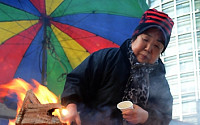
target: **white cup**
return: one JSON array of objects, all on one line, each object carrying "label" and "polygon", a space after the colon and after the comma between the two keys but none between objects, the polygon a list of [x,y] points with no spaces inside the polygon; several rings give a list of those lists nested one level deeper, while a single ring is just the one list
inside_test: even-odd
[{"label": "white cup", "polygon": [[121,110],[122,111],[129,109],[133,109],[133,103],[130,101],[123,101],[117,104],[117,108]]}]

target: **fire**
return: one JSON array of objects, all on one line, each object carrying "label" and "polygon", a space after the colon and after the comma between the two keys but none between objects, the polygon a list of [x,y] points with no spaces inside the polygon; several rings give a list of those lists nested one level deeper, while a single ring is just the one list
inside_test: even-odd
[{"label": "fire", "polygon": [[61,114],[65,116],[65,115],[69,115],[67,114],[69,113],[67,109],[62,109],[61,112]]},{"label": "fire", "polygon": [[[12,94],[16,94],[17,96],[18,101],[17,104],[17,116],[22,106],[23,102],[24,99],[27,91],[31,89],[34,93],[42,105],[43,104],[53,103],[57,103],[59,102],[59,98],[52,92],[46,87],[42,85],[35,80],[33,80],[33,85],[32,85],[28,83],[22,79],[18,78],[19,79],[14,79],[10,82],[6,84],[0,85],[0,89],[1,93],[0,97],[1,99],[5,97],[6,96],[12,96]],[[53,115],[58,116],[60,119],[60,115],[59,110],[55,110],[57,111],[53,112]],[[15,120],[9,120],[9,125],[15,125]]]}]

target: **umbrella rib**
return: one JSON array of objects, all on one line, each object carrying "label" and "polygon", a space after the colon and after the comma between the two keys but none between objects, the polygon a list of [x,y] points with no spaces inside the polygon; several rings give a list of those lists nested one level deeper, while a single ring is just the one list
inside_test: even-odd
[{"label": "umbrella rib", "polygon": [[[62,48],[67,48],[68,49],[77,51],[82,52],[89,52],[87,50],[85,51],[81,50],[68,47],[62,46]],[[53,44],[51,45],[56,46],[61,47],[61,46]]]},{"label": "umbrella rib", "polygon": [[[72,0],[70,0],[70,1],[66,8],[64,10],[62,15],[61,13],[61,17],[64,16],[64,12],[66,12],[71,4],[72,2]],[[59,7],[61,5],[60,3]],[[54,12],[56,10],[55,8]],[[59,8],[58,6],[57,8]],[[64,1],[63,0],[63,2],[64,2]],[[53,13],[53,12],[52,11],[52,13]]]},{"label": "umbrella rib", "polygon": [[[75,25],[79,23],[89,16],[91,15],[89,14],[84,17],[75,22],[74,24],[70,25],[71,26],[77,27]],[[62,30],[63,32],[71,28],[69,27],[64,30]],[[55,21],[56,22],[60,23],[61,22]],[[98,36],[96,35],[94,36],[92,37],[94,37]],[[83,38],[85,37],[82,37],[79,39]],[[60,32],[58,35],[61,34]],[[83,28],[82,30],[84,30]],[[80,28],[79,27],[79,29],[80,29]],[[52,31],[51,30],[51,32],[52,32]]]},{"label": "umbrella rib", "polygon": [[[20,0],[17,1],[19,2],[21,7],[23,8],[22,4],[21,4]],[[26,12],[25,14],[29,20],[31,20],[29,17],[29,15],[28,17]],[[36,30],[34,26],[33,28],[35,31],[36,33]],[[33,25],[34,24],[30,21],[31,24]],[[24,29],[25,29],[25,28],[24,27]],[[31,32],[31,34],[32,34],[32,33]]]},{"label": "umbrella rib", "polygon": [[[55,50],[54,46],[50,41],[49,43],[48,46],[49,44],[48,48],[50,51],[51,56],[60,63],[60,64],[63,69],[63,71],[67,72],[66,69],[67,71],[67,67],[62,61],[59,57],[56,51]],[[55,53],[55,57],[54,55]],[[53,55],[53,53],[54,53],[54,54]]]},{"label": "umbrella rib", "polygon": [[72,2],[72,0],[71,0],[68,5],[64,10],[62,16],[63,16],[65,11],[67,11]]},{"label": "umbrella rib", "polygon": [[[9,17],[14,20],[14,18],[13,18],[3,10],[0,8],[1,11]],[[25,28],[17,22],[15,22],[17,25],[21,27],[25,30],[27,28]],[[3,28],[0,28],[11,33],[15,34],[15,33]],[[23,36],[23,37],[28,38],[28,37]],[[25,14],[26,14],[26,13],[25,12]],[[28,17],[28,16],[27,15],[27,17]],[[31,21],[30,22],[31,24]]]},{"label": "umbrella rib", "polygon": [[[64,13],[69,7],[72,1],[73,0],[71,0],[68,5],[64,10],[62,15],[63,17]],[[54,31],[52,30],[50,33],[52,33]],[[59,7],[61,5],[60,3]],[[54,12],[56,10],[55,8]],[[53,12],[52,11],[52,13],[53,13]],[[53,27],[53,29],[54,29],[54,28]]]},{"label": "umbrella rib", "polygon": [[48,6],[50,12],[52,8],[52,6],[51,8],[53,2],[52,0],[50,5],[51,5],[49,8]]},{"label": "umbrella rib", "polygon": [[[17,33],[15,33],[10,31],[6,29],[0,27],[0,29],[2,29],[10,33],[15,34]],[[31,40],[33,39],[27,37],[23,35],[17,34],[17,35],[28,39]],[[15,45],[22,45],[22,43],[15,43]],[[11,45],[14,45],[14,43],[10,44],[12,43],[8,43]],[[24,42],[23,45],[25,44]],[[27,42],[27,44],[28,44],[28,43]]]}]

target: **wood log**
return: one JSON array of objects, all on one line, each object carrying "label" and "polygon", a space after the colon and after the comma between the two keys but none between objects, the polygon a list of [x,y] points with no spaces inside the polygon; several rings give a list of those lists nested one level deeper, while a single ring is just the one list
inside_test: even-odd
[{"label": "wood log", "polygon": [[27,104],[27,108],[31,109],[35,109],[35,108],[39,109],[43,108],[42,109],[46,108],[50,109],[54,109],[52,108],[57,109],[62,108],[62,105],[57,103],[50,103],[46,104],[41,104],[43,105],[39,104]]},{"label": "wood log", "polygon": [[54,109],[58,109],[62,108],[61,104],[55,103],[43,104],[42,105],[34,94],[32,90],[31,90],[27,91],[27,92],[23,102],[21,109],[18,115],[15,124],[16,122],[16,125],[51,125],[67,125],[67,123],[62,123],[57,116],[53,116],[52,113]]}]

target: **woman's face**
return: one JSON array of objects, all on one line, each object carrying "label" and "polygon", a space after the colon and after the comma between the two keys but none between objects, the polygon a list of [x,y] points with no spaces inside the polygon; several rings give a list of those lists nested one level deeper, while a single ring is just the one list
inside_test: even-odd
[{"label": "woman's face", "polygon": [[132,49],[137,59],[140,63],[147,63],[151,64],[155,63],[155,62],[159,57],[161,53],[164,48],[164,46],[161,42],[161,40],[164,44],[164,37],[162,31],[157,28],[149,28],[141,34],[137,36],[137,38],[132,43]]}]

